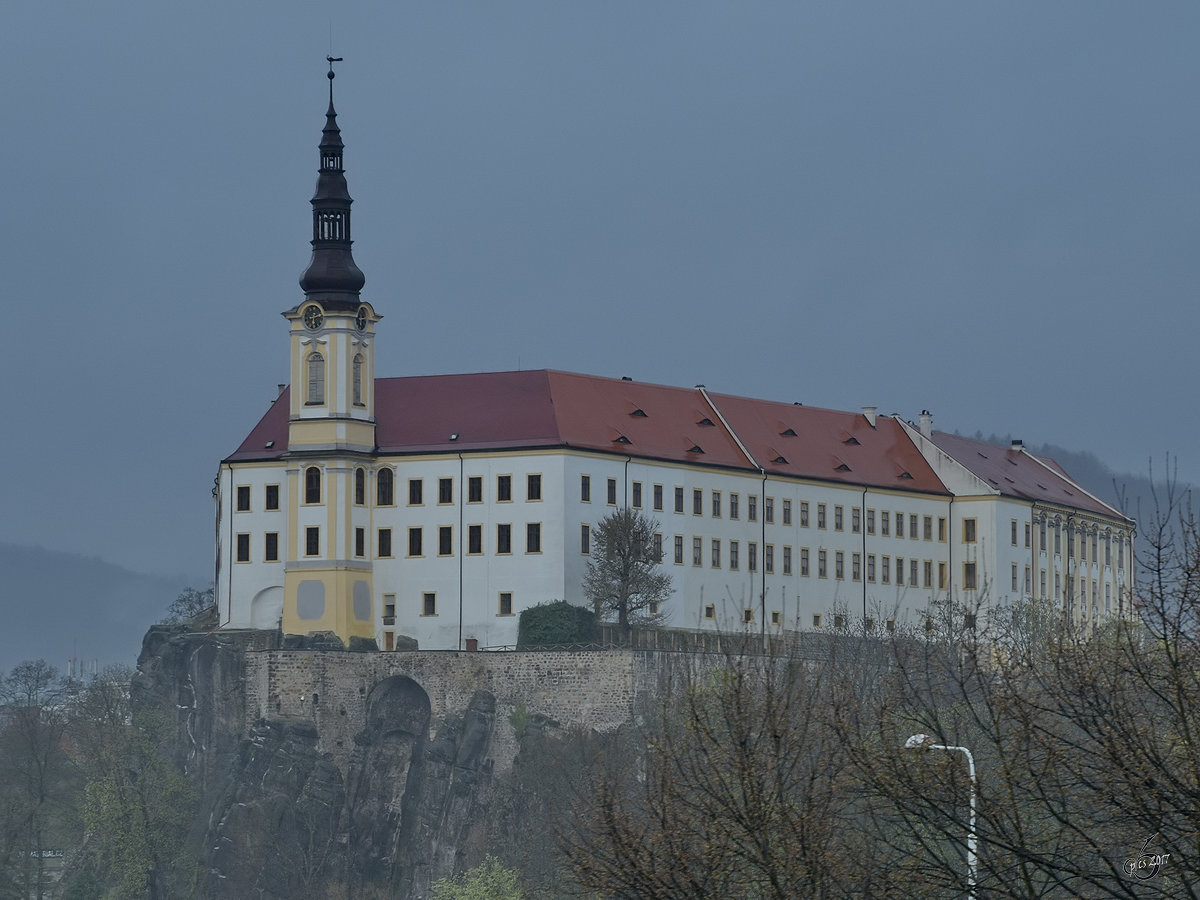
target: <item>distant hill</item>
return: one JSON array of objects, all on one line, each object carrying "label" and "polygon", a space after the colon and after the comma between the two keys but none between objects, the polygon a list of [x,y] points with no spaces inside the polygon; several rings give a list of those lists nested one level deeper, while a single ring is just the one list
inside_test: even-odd
[{"label": "distant hill", "polygon": [[95,558],[0,542],[0,607],[6,620],[0,631],[0,674],[26,659],[43,658],[65,673],[69,659],[74,653],[90,673],[94,659],[100,668],[113,663],[134,664],[147,626],[159,620],[188,580],[136,573]]}]

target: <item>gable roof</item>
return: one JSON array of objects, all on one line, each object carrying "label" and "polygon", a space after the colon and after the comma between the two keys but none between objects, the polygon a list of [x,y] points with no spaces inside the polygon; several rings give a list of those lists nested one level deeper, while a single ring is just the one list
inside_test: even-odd
[{"label": "gable roof", "polygon": [[[469,452],[568,447],[646,459],[757,472],[760,466],[770,475],[945,495],[948,491],[897,422],[887,417],[877,417],[874,427],[860,414],[706,392],[703,388],[683,388],[549,370],[376,379],[377,452],[381,455]],[[288,452],[289,390],[284,391],[227,462],[278,459]]]},{"label": "gable roof", "polygon": [[944,432],[933,432],[931,438],[933,443],[967,469],[1006,496],[1028,501],[1071,507],[1132,523],[1129,518],[1091,494],[1074,482],[1056,462],[1033,455],[1022,448],[1006,448]]}]

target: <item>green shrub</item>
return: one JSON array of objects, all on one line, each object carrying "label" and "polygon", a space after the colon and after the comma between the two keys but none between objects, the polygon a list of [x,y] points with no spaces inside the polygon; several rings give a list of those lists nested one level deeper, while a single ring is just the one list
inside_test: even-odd
[{"label": "green shrub", "polygon": [[557,644],[588,643],[597,640],[597,629],[595,616],[592,610],[562,601],[555,601],[526,609],[520,613],[518,632],[518,644],[522,646]]}]

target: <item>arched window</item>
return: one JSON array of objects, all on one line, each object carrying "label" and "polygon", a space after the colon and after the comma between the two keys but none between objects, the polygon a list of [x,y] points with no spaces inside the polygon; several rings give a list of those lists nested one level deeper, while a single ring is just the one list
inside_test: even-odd
[{"label": "arched window", "polygon": [[363,392],[362,388],[363,372],[363,358],[361,354],[356,354],[353,361],[352,376],[352,393],[353,397],[352,401],[354,405],[363,405]]},{"label": "arched window", "polygon": [[389,506],[394,504],[394,478],[392,470],[388,468],[384,468],[379,471],[377,478],[377,505],[384,506]]},{"label": "arched window", "polygon": [[307,362],[307,375],[308,387],[306,404],[324,404],[325,384],[325,362],[323,356],[318,352],[314,351],[309,356]]},{"label": "arched window", "polygon": [[355,471],[355,505],[365,505],[365,472],[363,468],[357,468]]},{"label": "arched window", "polygon": [[308,467],[305,472],[305,503],[312,504],[321,502],[321,470],[317,467]]}]

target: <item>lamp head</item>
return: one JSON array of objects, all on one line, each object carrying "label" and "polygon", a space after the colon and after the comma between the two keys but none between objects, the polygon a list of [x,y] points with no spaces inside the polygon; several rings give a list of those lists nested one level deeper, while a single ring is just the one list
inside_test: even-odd
[{"label": "lamp head", "polygon": [[907,739],[904,745],[904,749],[924,749],[932,743],[934,739],[929,735],[923,733],[919,733],[913,735]]}]

